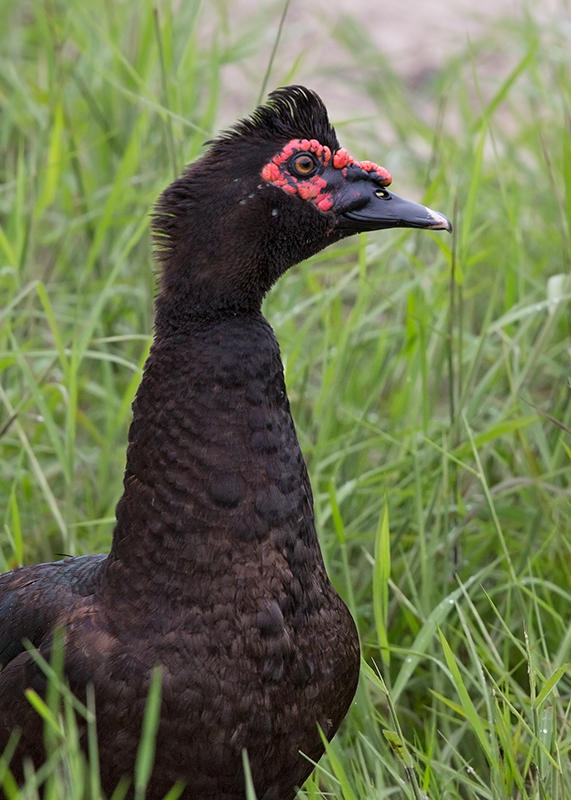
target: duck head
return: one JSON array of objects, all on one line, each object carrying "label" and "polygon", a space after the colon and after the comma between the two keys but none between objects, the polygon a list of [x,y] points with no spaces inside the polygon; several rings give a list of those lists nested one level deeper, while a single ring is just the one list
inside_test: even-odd
[{"label": "duck head", "polygon": [[397,227],[452,231],[447,217],[427,207],[402,198],[388,190],[392,178],[387,169],[369,161],[357,161],[340,145],[321,99],[303,86],[288,86],[270,93],[268,102],[210,143],[210,148],[161,194],[153,220],[157,255],[163,266],[160,299],[182,303],[195,313],[259,309],[264,294],[285,270],[334,242],[358,232]]}]

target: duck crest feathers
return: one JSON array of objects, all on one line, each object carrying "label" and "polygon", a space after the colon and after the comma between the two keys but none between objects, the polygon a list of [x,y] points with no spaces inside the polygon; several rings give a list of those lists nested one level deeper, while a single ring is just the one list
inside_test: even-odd
[{"label": "duck crest feathers", "polygon": [[311,90],[299,85],[291,85],[278,88],[270,93],[266,103],[257,107],[250,116],[238,122],[231,128],[215,139],[206,142],[215,148],[228,145],[242,138],[258,138],[279,143],[298,138],[315,139],[335,152],[340,146],[334,129],[329,120],[326,108],[318,95]]}]

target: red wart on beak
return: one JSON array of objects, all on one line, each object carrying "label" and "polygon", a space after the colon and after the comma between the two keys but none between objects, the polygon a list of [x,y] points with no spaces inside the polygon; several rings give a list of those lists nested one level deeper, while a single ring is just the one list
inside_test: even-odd
[{"label": "red wart on beak", "polygon": [[310,202],[321,212],[332,212],[335,218],[335,227],[345,235],[370,230],[397,227],[409,227],[452,231],[452,225],[445,216],[427,207],[399,197],[386,189],[392,180],[390,173],[383,167],[369,161],[357,162],[343,147],[332,154],[330,148],[320,144],[317,140],[293,139],[263,167],[261,175],[267,183]]}]

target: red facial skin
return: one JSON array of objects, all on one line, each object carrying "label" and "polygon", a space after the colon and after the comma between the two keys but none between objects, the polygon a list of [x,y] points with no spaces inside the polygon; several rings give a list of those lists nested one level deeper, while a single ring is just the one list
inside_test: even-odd
[{"label": "red facial skin", "polygon": [[347,179],[347,166],[355,166],[367,173],[373,173],[380,186],[388,186],[392,180],[390,173],[384,168],[370,161],[358,162],[342,147],[332,155],[330,148],[322,145],[316,139],[293,139],[263,167],[261,174],[264,181],[292,195],[297,194],[301,199],[309,201],[320,211],[329,211],[333,206],[339,181],[328,181],[318,174],[305,178],[296,175],[288,169],[288,162],[291,157],[301,152],[311,152],[321,163],[322,167],[337,170]]}]

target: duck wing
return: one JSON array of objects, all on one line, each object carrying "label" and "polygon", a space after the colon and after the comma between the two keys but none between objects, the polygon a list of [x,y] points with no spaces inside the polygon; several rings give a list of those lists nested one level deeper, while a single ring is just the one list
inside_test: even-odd
[{"label": "duck wing", "polygon": [[106,555],[98,554],[77,557],[25,567],[0,575],[0,667],[4,667],[25,649],[24,641],[29,641],[38,647],[45,636],[50,634],[58,620],[81,598],[97,593],[100,571]]},{"label": "duck wing", "polygon": [[[76,606],[86,598],[97,594],[100,571],[106,555],[89,555],[25,567],[0,575],[0,756],[6,746],[15,727],[20,728],[19,748],[38,765],[43,762],[42,730],[43,724],[41,718],[24,696],[25,689],[33,689],[43,697],[45,689],[45,675],[24,645],[28,641],[42,650],[44,657],[49,658],[52,634],[57,623],[66,621]],[[18,780],[23,779],[20,765],[17,759],[13,767]]]}]

